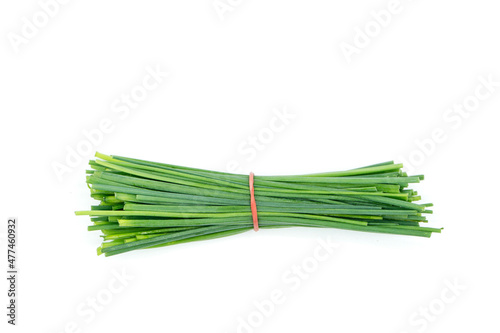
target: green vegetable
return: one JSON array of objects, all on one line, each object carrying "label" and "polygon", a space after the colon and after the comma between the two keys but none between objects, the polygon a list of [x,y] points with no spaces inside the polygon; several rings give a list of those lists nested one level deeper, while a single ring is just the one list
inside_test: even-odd
[{"label": "green vegetable", "polygon": [[[101,230],[104,242],[96,252],[109,256],[135,250],[217,238],[237,234],[253,229],[248,175],[243,175],[192,168],[96,153],[98,159],[90,161],[91,170],[87,170],[87,182],[91,190],[91,197],[101,202],[87,211],[77,211],[75,215],[89,215],[94,225],[88,226],[88,231]],[[425,214],[430,214],[432,204],[416,204],[420,197],[417,192],[407,188],[409,184],[422,181],[424,176],[409,176],[401,170],[404,165],[387,162],[346,171],[292,176],[255,176],[254,183],[260,228],[304,227],[335,228],[350,230],[429,237],[435,232],[439,233],[442,229],[419,226],[427,221]]]}]

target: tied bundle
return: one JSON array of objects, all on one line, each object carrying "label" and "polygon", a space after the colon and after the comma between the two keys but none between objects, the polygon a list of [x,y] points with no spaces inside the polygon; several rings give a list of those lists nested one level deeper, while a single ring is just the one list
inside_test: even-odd
[{"label": "tied bundle", "polygon": [[[345,171],[303,175],[281,176],[252,176],[235,174],[185,167],[118,156],[96,153],[97,159],[89,161],[91,170],[87,170],[87,181],[92,197],[101,202],[87,211],[77,211],[75,215],[89,215],[94,225],[88,226],[88,231],[101,230],[103,242],[96,252],[110,256],[138,249],[151,248],[228,236],[259,228],[306,227],[333,228],[361,231],[428,237],[435,232],[439,233],[442,229],[420,226],[427,221],[425,214],[430,214],[432,204],[416,204],[420,197],[416,191],[408,188],[409,184],[423,181],[423,176],[409,176],[401,170],[404,165],[387,162]],[[255,202],[258,211],[252,209],[251,201]]]}]

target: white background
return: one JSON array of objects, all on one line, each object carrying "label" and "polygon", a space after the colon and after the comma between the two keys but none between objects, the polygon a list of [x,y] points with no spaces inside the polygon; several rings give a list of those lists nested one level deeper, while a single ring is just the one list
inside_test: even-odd
[{"label": "white background", "polygon": [[[0,92],[2,159],[1,219],[19,217],[19,290],[18,327],[6,325],[6,280],[1,284],[2,324],[10,332],[133,332],[237,332],[242,320],[255,322],[239,332],[410,332],[499,331],[499,278],[498,161],[500,86],[496,86],[463,120],[447,110],[466,101],[473,103],[476,90],[486,93],[480,77],[500,82],[499,5],[492,0],[464,1],[401,0],[398,13],[347,61],[340,45],[351,44],[365,26],[377,28],[370,13],[388,9],[389,1],[222,1],[232,7],[221,16],[210,1],[69,1],[29,38],[22,37],[24,26],[43,10],[37,1],[3,1],[0,6]],[[252,232],[217,240],[142,251],[108,258],[95,256],[99,233],[86,232],[87,217],[74,217],[74,210],[85,210],[92,203],[85,182],[86,163],[94,151],[224,171],[236,160],[240,173],[293,174],[346,169],[389,160],[405,161],[414,173],[424,173],[427,179],[417,187],[425,202],[435,203],[429,226],[444,227],[443,233],[426,239],[335,230],[297,229]],[[129,115],[112,111],[115,102],[139,86],[148,74],[146,67],[170,73]],[[319,241],[331,239],[340,246],[317,266],[295,291],[288,280],[292,266],[310,262]],[[53,165],[64,164],[69,152],[85,145],[84,131],[96,130],[103,119],[110,119],[114,126],[58,179]],[[264,319],[254,303],[269,300],[274,289],[282,291],[284,300]],[[125,271],[132,279],[118,292],[110,294],[108,285],[115,282],[113,273]],[[294,115],[267,138],[276,109]],[[111,296],[99,310],[89,310],[89,298]],[[260,136],[267,142],[250,157],[250,138]],[[442,132],[439,142],[429,141],[435,131]],[[431,320],[418,313],[430,307]],[[15,48],[12,37],[26,38]],[[452,293],[449,283],[465,288]],[[4,226],[1,251],[6,253]]]}]

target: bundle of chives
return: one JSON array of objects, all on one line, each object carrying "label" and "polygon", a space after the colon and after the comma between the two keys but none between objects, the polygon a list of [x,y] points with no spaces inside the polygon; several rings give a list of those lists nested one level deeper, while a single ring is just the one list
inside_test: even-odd
[{"label": "bundle of chives", "polygon": [[[91,192],[91,197],[100,201],[99,205],[92,206],[90,211],[77,211],[75,215],[89,215],[93,223],[87,230],[100,230],[104,241],[97,251],[99,255],[110,256],[138,249],[158,247],[193,241],[210,239],[242,233],[253,228],[253,217],[250,205],[249,176],[179,166],[117,156],[112,156],[96,153],[98,159],[89,161],[92,170],[87,171],[87,179]],[[420,197],[417,192],[407,188],[410,183],[419,183],[424,176],[409,176],[401,170],[403,164],[395,164],[391,161],[352,170],[293,176],[256,176],[253,182],[255,189],[254,196],[258,211],[258,224],[259,228],[302,227],[326,227],[360,231],[429,237],[442,229],[419,226],[428,221],[424,215],[433,212],[427,209],[433,204],[416,204]]]}]

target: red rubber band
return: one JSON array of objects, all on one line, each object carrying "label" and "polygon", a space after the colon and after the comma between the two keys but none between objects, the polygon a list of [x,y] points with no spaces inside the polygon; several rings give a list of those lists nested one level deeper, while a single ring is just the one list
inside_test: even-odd
[{"label": "red rubber band", "polygon": [[249,178],[249,185],[251,198],[250,199],[252,215],[254,230],[257,231],[259,230],[258,219],[257,212],[257,208],[254,193],[254,173],[250,171]]}]

